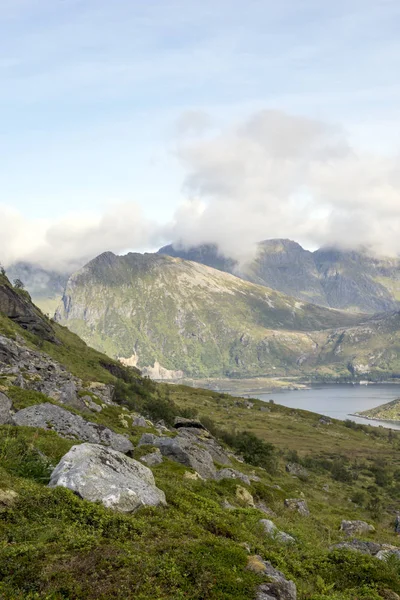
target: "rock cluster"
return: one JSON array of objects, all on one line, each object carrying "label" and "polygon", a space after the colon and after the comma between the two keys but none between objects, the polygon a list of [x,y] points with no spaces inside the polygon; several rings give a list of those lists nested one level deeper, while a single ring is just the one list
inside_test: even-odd
[{"label": "rock cluster", "polygon": [[257,591],[256,600],[297,600],[297,593],[296,586],[293,581],[288,580],[283,573],[273,567],[271,563],[263,560],[261,556],[256,555],[248,557],[248,569],[255,572],[266,576],[270,581],[259,586]]}]

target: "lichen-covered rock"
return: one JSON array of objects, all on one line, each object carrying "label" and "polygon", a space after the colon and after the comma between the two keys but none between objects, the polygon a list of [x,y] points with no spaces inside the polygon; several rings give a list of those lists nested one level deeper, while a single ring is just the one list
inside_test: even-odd
[{"label": "lichen-covered rock", "polygon": [[310,514],[306,501],[302,499],[285,499],[284,504],[284,506],[290,510],[296,511],[302,516],[309,516]]},{"label": "lichen-covered rock", "polygon": [[240,480],[247,485],[251,485],[251,483],[250,478],[246,475],[236,470],[230,468],[226,468],[221,470],[216,473],[215,478],[218,482],[224,479],[238,479]]},{"label": "lichen-covered rock", "polygon": [[0,512],[1,512],[13,506],[18,498],[18,496],[17,492],[8,489],[4,490],[0,489]]},{"label": "lichen-covered rock", "polygon": [[0,425],[5,425],[13,423],[11,412],[12,405],[12,401],[4,394],[0,392]]},{"label": "lichen-covered rock", "polygon": [[61,486],[70,489],[84,499],[94,502],[100,502],[106,507],[119,512],[133,512],[143,506],[151,506],[166,505],[165,493],[156,487],[154,478],[150,469],[137,461],[109,448],[99,445],[85,443],[72,448],[61,460],[51,475],[49,486],[54,487]]},{"label": "lichen-covered rock", "polygon": [[145,463],[149,466],[156,466],[162,463],[163,462],[163,458],[161,453],[159,449],[156,449],[155,451],[146,455],[141,457],[140,460]]},{"label": "lichen-covered rock", "polygon": [[393,546],[385,544],[381,546],[381,550],[376,554],[376,558],[386,561],[391,557],[393,556],[400,560],[400,548],[398,547]]},{"label": "lichen-covered rock", "polygon": [[272,521],[267,519],[261,519],[260,522],[262,525],[266,534],[279,541],[286,544],[295,543],[295,539],[290,535],[282,531],[280,531]]},{"label": "lichen-covered rock", "polygon": [[349,537],[357,535],[362,535],[374,532],[375,528],[367,523],[363,521],[359,520],[352,520],[354,521],[347,520],[343,520],[340,529]]},{"label": "lichen-covered rock", "polygon": [[297,600],[297,591],[294,582],[287,580],[283,573],[274,568],[271,563],[263,560],[261,556],[256,555],[248,557],[248,569],[256,573],[265,575],[270,581],[260,586],[257,591],[256,600]]},{"label": "lichen-covered rock", "polygon": [[81,417],[50,403],[45,403],[38,405],[34,405],[17,412],[13,417],[16,425],[22,426],[37,427],[43,429],[56,431],[60,436],[83,441],[112,447],[115,450],[125,453],[129,452],[133,449],[133,445],[125,436],[116,433],[104,426],[89,422]]},{"label": "lichen-covered rock", "polygon": [[344,541],[336,544],[330,547],[330,550],[341,549],[350,550],[358,552],[369,555],[375,556],[379,553],[382,548],[382,546],[373,542],[367,541],[363,541],[355,538],[348,541]]},{"label": "lichen-covered rock", "polygon": [[237,486],[236,489],[236,497],[239,502],[244,505],[247,506],[254,508],[255,507],[254,500],[254,499],[250,492],[245,488],[241,486]]},{"label": "lichen-covered rock", "polygon": [[297,463],[288,463],[286,466],[286,471],[292,475],[293,475],[301,479],[307,479],[309,478],[309,474],[307,470],[299,464]]}]

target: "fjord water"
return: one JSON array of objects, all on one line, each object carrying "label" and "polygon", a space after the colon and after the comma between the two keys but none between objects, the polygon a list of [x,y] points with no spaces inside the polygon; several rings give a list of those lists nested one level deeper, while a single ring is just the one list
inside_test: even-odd
[{"label": "fjord water", "polygon": [[272,399],[277,403],[292,408],[307,410],[341,420],[351,419],[356,422],[400,430],[400,420],[398,424],[388,421],[370,420],[355,416],[354,413],[373,408],[396,399],[400,397],[400,385],[383,384],[363,385],[341,384],[322,384],[313,386],[309,389],[280,391],[264,393],[260,390],[246,394],[265,401]]}]

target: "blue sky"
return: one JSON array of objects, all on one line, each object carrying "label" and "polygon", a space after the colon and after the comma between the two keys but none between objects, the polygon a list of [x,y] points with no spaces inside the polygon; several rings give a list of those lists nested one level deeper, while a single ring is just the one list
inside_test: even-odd
[{"label": "blue sky", "polygon": [[228,128],[261,110],[270,109],[319,120],[343,128],[349,142],[363,152],[397,154],[400,124],[400,3],[396,0],[340,0],[333,3],[319,0],[217,0],[112,0],[0,0],[0,205],[20,211],[24,218],[54,220],[89,210],[97,214],[118,203],[136,202],[144,217],[167,224],[184,199],[187,167],[176,152],[181,140],[176,122],[198,122],[197,116],[207,114],[213,131]]}]

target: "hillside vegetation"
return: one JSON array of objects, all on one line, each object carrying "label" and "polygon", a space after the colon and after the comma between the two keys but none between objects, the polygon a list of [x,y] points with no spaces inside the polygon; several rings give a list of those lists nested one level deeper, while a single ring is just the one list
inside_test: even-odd
[{"label": "hillside vegetation", "polygon": [[[53,331],[52,341],[32,332],[32,323],[18,323],[3,312],[0,319],[0,415],[19,423],[21,412],[49,404],[66,413],[116,432],[132,445],[131,455],[138,461],[172,440],[185,446],[197,435],[191,450],[205,445],[229,459],[234,476],[222,477],[222,465],[214,461],[214,475],[199,477],[194,468],[180,462],[182,457],[164,454],[160,463],[151,467],[157,487],[165,494],[166,505],[143,507],[133,513],[122,513],[82,498],[65,487],[47,487],[54,467],[72,447],[80,447],[82,439],[58,433],[48,422],[40,426],[0,425],[0,597],[6,600],[160,600],[188,598],[192,600],[259,600],[264,597],[293,600],[304,600],[396,600],[400,591],[400,562],[398,558],[398,538],[394,530],[400,487],[400,438],[396,432],[322,419],[314,414],[182,386],[156,384],[85,345],[77,336],[60,326],[46,322]],[[343,520],[364,520],[364,532],[348,535],[340,527]],[[65,384],[75,383],[74,394],[59,393]],[[9,295],[18,294],[8,284],[0,283],[0,297],[5,284]],[[11,416],[6,416],[7,401],[12,404]],[[35,310],[37,320],[47,320]],[[147,444],[139,444],[145,432]],[[184,424],[181,431],[174,423]]]}]

